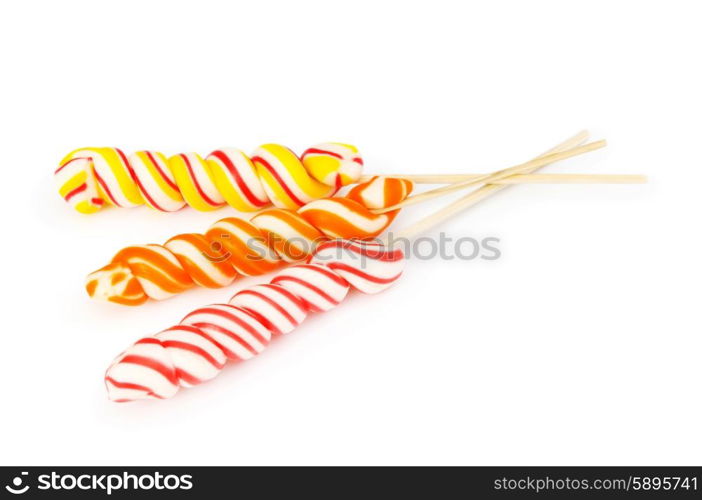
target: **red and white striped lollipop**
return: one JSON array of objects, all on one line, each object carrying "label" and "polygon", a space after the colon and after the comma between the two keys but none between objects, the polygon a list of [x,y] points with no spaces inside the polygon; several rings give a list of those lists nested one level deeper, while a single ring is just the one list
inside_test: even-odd
[{"label": "red and white striped lollipop", "polygon": [[[226,304],[216,304],[200,308],[187,315],[180,324],[138,341],[115,359],[108,369],[105,378],[109,399],[120,402],[142,399],[163,399],[171,397],[182,387],[190,387],[209,380],[219,374],[226,360],[239,361],[250,359],[265,349],[273,334],[287,334],[301,324],[310,312],[327,311],[339,304],[346,296],[350,286],[364,293],[376,293],[390,286],[401,275],[404,259],[402,251],[385,249],[380,244],[340,240],[338,244],[325,248],[325,262],[302,264],[288,268],[275,277],[270,284],[257,285],[241,290]],[[340,250],[338,254],[332,254],[332,250]]]},{"label": "red and white striped lollipop", "polygon": [[375,242],[356,240],[334,240],[320,244],[310,262],[325,265],[342,277],[354,288],[366,294],[373,294],[383,291],[398,279],[404,269],[405,261],[403,252],[398,249],[390,250]]},{"label": "red and white striped lollipop", "polygon": [[276,276],[270,283],[283,285],[302,300],[308,310],[312,312],[325,312],[337,306],[346,296],[349,290],[349,283],[337,273],[322,264],[301,264],[287,269]]}]

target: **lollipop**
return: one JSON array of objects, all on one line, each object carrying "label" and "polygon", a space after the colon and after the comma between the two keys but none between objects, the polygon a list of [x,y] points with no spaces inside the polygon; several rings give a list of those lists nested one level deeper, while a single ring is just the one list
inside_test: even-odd
[{"label": "lollipop", "polygon": [[146,204],[157,210],[170,212],[178,210],[187,204],[198,210],[205,211],[217,209],[227,204],[241,211],[254,211],[271,204],[281,208],[296,209],[313,200],[329,196],[345,185],[358,181],[361,175],[363,162],[355,146],[337,143],[326,143],[308,148],[300,158],[287,148],[277,144],[266,144],[257,148],[250,157],[238,149],[227,148],[214,151],[204,158],[195,153],[181,153],[168,158],[157,151],[138,151],[129,156],[116,148],[82,148],[69,153],[61,162],[54,175],[60,195],[80,213],[95,213],[107,204],[127,208]]},{"label": "lollipop", "polygon": [[[69,153],[60,163],[54,175],[60,196],[79,212],[87,214],[96,212],[107,205],[128,208],[145,204],[159,211],[174,212],[188,205],[200,211],[210,211],[227,205],[244,212],[255,211],[270,205],[295,210],[313,200],[331,196],[342,186],[370,180],[362,175],[363,162],[355,146],[338,143],[324,143],[309,148],[299,157],[286,147],[274,143],[258,147],[250,157],[238,149],[226,148],[214,151],[204,158],[195,153],[182,153],[167,157],[158,151],[138,151],[128,156],[117,148],[82,148]],[[527,183],[642,182],[638,176],[575,175],[556,174],[535,176],[521,174],[493,180],[501,184]],[[487,174],[432,175],[391,175],[422,183],[446,183],[469,182],[483,179]]]},{"label": "lollipop", "polygon": [[412,189],[412,183],[403,179],[375,177],[366,183],[355,187],[345,198],[331,198],[312,201],[296,211],[275,208],[263,210],[248,221],[233,216],[216,221],[204,234],[179,234],[162,245],[153,244],[127,247],[119,251],[108,264],[87,276],[86,289],[91,297],[126,305],[139,305],[150,299],[163,300],[197,285],[212,288],[228,286],[238,275],[260,275],[276,269],[286,263],[297,262],[309,258],[318,244],[331,238],[373,238],[387,228],[397,214],[397,210],[382,214],[374,214],[365,206],[380,207],[395,205],[405,199]]},{"label": "lollipop", "polygon": [[[326,311],[341,303],[351,286],[363,293],[378,293],[393,284],[401,275],[405,262],[402,250],[390,250],[376,243],[348,240],[334,240],[334,247],[353,249],[348,252],[315,254],[312,260],[321,260],[325,264],[303,264],[289,268],[274,278],[270,284],[258,285],[241,290],[231,298],[227,304],[214,304],[191,312],[178,324],[150,337],[142,338],[117,357],[107,370],[105,377],[109,398],[114,401],[123,402],[141,399],[163,399],[172,397],[182,387],[190,387],[211,379],[220,373],[226,360],[239,361],[249,359],[264,350],[273,335],[289,333],[299,326],[311,311]],[[373,264],[363,271],[364,280],[353,279],[349,282],[333,268],[356,269],[362,267],[361,261]],[[374,287],[366,287],[368,282],[374,282]]]}]

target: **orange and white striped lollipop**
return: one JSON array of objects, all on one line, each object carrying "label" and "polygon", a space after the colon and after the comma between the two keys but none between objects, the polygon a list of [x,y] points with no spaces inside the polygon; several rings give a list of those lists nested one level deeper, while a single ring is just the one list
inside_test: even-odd
[{"label": "orange and white striped lollipop", "polygon": [[376,206],[391,206],[404,199],[412,190],[411,183],[402,179],[377,177],[353,189],[351,193],[365,192],[365,196],[357,196],[358,202],[351,197],[316,200],[295,211],[277,208],[264,210],[248,221],[233,217],[219,220],[203,234],[188,233],[175,236],[162,245],[140,245],[127,247],[118,252],[108,264],[87,276],[86,289],[91,297],[126,305],[139,305],[150,299],[163,300],[197,285],[212,288],[228,286],[238,275],[260,275],[274,270],[283,265],[308,259],[320,243],[336,238],[355,238],[366,239],[376,237],[390,225],[397,213],[375,214],[360,202]]}]

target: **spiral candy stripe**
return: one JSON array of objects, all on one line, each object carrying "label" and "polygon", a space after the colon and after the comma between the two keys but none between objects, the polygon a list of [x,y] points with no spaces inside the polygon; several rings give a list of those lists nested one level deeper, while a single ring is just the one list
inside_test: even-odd
[{"label": "spiral candy stripe", "polygon": [[[284,209],[266,209],[247,221],[232,217],[219,220],[203,234],[183,234],[175,236],[162,245],[144,245],[127,247],[116,254],[108,265],[90,274],[87,279],[86,290],[91,297],[126,305],[139,305],[151,298],[157,300],[166,299],[196,285],[205,287],[216,288],[229,285],[238,275],[260,275],[274,270],[287,263],[298,262],[309,258],[317,246],[330,238],[372,238],[381,233],[393,220],[398,211],[377,215],[350,198],[332,198],[312,201],[296,212]],[[366,202],[395,204],[410,192],[405,179],[375,178],[367,183],[369,193],[376,193],[379,199],[368,196],[361,198]]]},{"label": "spiral candy stripe", "polygon": [[219,149],[204,158],[195,153],[181,153],[168,158],[156,151],[138,151],[128,157],[118,148],[82,148],[69,153],[61,162],[54,175],[60,195],[79,212],[88,214],[96,212],[106,205],[128,208],[145,204],[157,210],[170,212],[178,210],[187,204],[200,211],[214,210],[227,204],[241,211],[254,211],[270,204],[280,208],[296,209],[313,200],[331,195],[343,186],[357,181],[361,176],[362,162],[355,147],[339,143],[326,143],[307,149],[300,158],[287,148],[276,144],[265,144],[256,149],[250,158],[239,150],[232,148]]},{"label": "spiral candy stripe", "polygon": [[289,291],[283,286],[275,284],[265,284],[254,286],[241,291],[232,298],[229,303],[244,309],[261,322],[274,334],[287,334],[296,328],[306,317],[307,311],[303,301],[293,293]]},{"label": "spiral candy stripe", "polygon": [[203,235],[194,233],[177,235],[166,242],[163,246],[173,254],[181,266],[194,283],[202,287],[215,288],[226,286],[236,277],[236,271],[223,260],[223,255],[213,249],[210,241]]},{"label": "spiral candy stripe", "polygon": [[195,153],[183,153],[172,156],[168,161],[168,165],[174,176],[177,185],[186,204],[200,211],[208,211],[218,209],[224,205],[224,199],[215,184],[209,163]]},{"label": "spiral candy stripe", "polygon": [[245,276],[254,276],[271,272],[283,264],[281,258],[268,246],[268,242],[258,227],[248,221],[234,217],[228,217],[215,222],[205,233],[205,237],[212,243],[213,251],[219,246],[224,254],[229,256],[228,262],[232,265],[238,274]]},{"label": "spiral candy stripe", "polygon": [[363,161],[356,148],[351,145],[339,143],[326,143],[312,147],[305,151],[301,157],[303,163],[313,177],[328,185],[340,187],[354,182],[361,176]]},{"label": "spiral candy stripe", "polygon": [[215,184],[219,187],[221,195],[229,205],[244,211],[257,210],[264,207],[268,204],[268,197],[258,176],[256,167],[248,156],[238,149],[230,148],[217,150],[211,153],[208,158]]},{"label": "spiral candy stripe", "polygon": [[128,160],[121,150],[114,148],[78,149],[65,158],[55,172],[55,178],[58,185],[60,195],[77,210],[84,213],[92,213],[100,209],[106,203],[122,207],[131,207],[143,204],[143,199],[133,179],[133,175]]},{"label": "spiral candy stripe", "polygon": [[267,346],[271,338],[271,332],[259,321],[243,309],[227,304],[220,304],[200,308],[190,313],[181,321],[181,325],[187,325],[199,329],[219,347],[229,359],[247,360],[259,353]]},{"label": "spiral candy stripe", "polygon": [[144,202],[152,208],[157,210],[169,212],[178,210],[184,206],[184,201],[175,179],[174,175],[169,166],[167,158],[163,154],[156,152],[140,151],[131,155],[128,159],[134,173],[134,180],[143,195]]},{"label": "spiral candy stripe", "polygon": [[395,178],[395,182],[374,182],[381,178],[374,176],[370,181],[359,184],[350,190],[346,197],[370,209],[379,209],[395,205],[405,199],[411,192],[413,187],[413,183],[407,179]]},{"label": "spiral candy stripe", "polygon": [[[272,335],[289,333],[303,322],[309,312],[329,310],[342,301],[351,286],[363,293],[377,293],[386,289],[400,277],[405,261],[402,251],[387,249],[378,244],[360,241],[339,240],[328,243],[324,255],[314,254],[312,261],[324,260],[325,264],[300,264],[284,270],[268,284],[254,286],[240,291],[232,297],[228,304],[216,304],[197,309],[186,316],[180,323],[155,335],[142,338],[117,357],[106,371],[105,380],[109,398],[117,403],[142,399],[163,399],[173,397],[181,387],[191,387],[211,379],[220,373],[227,359],[235,361],[247,360],[259,353],[268,345]],[[364,281],[348,280],[337,269],[353,269],[363,271]],[[368,288],[366,282],[374,282],[374,287]],[[328,252],[338,250],[333,255]]]},{"label": "spiral candy stripe", "polygon": [[333,238],[340,238],[352,236],[358,238],[371,238],[381,233],[389,223],[393,215],[376,215],[359,203],[347,198],[329,198],[312,202],[299,209],[297,213],[327,236]]},{"label": "spiral candy stripe", "polygon": [[215,376],[223,367],[227,359],[222,350],[218,348],[217,344],[206,336],[202,335],[202,331],[192,326],[176,325],[160,333],[158,337],[167,354],[173,362],[175,375],[181,386],[190,387],[198,384],[200,380],[208,380]]},{"label": "spiral candy stripe", "polygon": [[312,250],[317,242],[326,239],[325,235],[298,213],[282,209],[270,209],[261,212],[249,221],[256,226],[270,243],[277,254],[284,260],[288,262],[295,262],[306,258]]},{"label": "spiral candy stripe", "polygon": [[[372,294],[383,290],[391,283],[398,279],[404,267],[404,262],[398,259],[396,255],[389,253],[379,244],[371,242],[363,242],[351,240],[333,240],[320,245],[310,263],[324,264],[343,278],[352,286],[363,293]],[[346,253],[353,255],[353,259],[338,259],[338,255]]]},{"label": "spiral candy stripe", "polygon": [[302,300],[307,310],[314,312],[325,312],[338,305],[345,297],[349,289],[349,284],[340,276],[325,266],[318,264],[300,264],[289,268],[272,279],[270,283],[283,285]]}]

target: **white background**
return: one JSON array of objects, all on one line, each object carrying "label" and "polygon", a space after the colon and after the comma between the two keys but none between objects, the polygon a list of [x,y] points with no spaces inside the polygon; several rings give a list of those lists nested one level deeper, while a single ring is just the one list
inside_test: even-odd
[{"label": "white background", "polygon": [[[7,2],[0,8],[2,185],[2,342],[0,350],[0,464],[699,464],[702,441],[700,430],[700,215],[702,92],[699,59],[702,36],[696,2],[433,2]],[[89,301],[82,286],[85,274],[107,263],[115,251],[130,243],[161,242],[179,232],[198,231],[234,211],[158,213],[146,209],[106,210],[91,217],[74,213],[56,194],[51,175],[64,153],[81,146],[118,146],[127,151],[148,148],[171,154],[233,146],[250,151],[264,142],[280,142],[299,152],[313,143],[334,140],[359,145],[369,173],[487,172],[526,160],[586,127],[611,143],[606,150],[547,168],[552,172],[649,174],[648,186],[523,186],[508,189],[441,227],[451,236],[498,236],[503,257],[497,261],[410,261],[401,282],[380,296],[355,296],[334,311],[314,317],[252,362],[228,367],[216,380],[166,401],[116,405],[106,400],[102,376],[111,359],[137,338],[170,326],[194,307],[228,299],[235,289],[190,291],[174,299],[131,309]],[[442,205],[445,201],[404,211],[394,227],[401,227]]]}]

